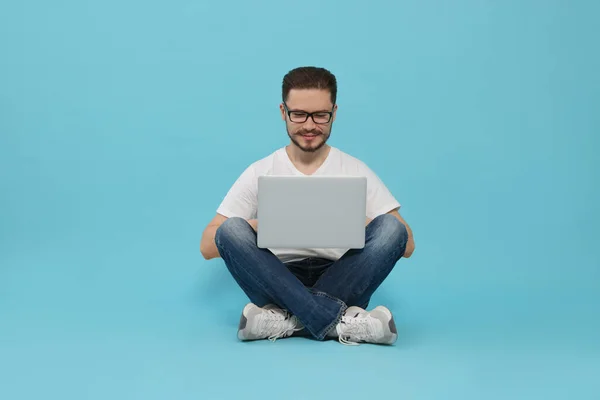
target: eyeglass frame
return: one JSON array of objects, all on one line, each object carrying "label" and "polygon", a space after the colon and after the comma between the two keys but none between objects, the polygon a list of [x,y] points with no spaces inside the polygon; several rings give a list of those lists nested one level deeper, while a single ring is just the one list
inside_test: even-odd
[{"label": "eyeglass frame", "polygon": [[[335,104],[333,105],[332,110],[333,111],[318,111],[310,113],[306,111],[302,110],[290,110],[285,101],[283,101],[283,104],[287,112],[288,117],[291,122],[296,123],[303,123],[307,121],[309,117],[310,117],[315,124],[322,125],[328,124],[332,121],[333,115],[333,113],[335,109]],[[300,112],[306,114],[306,118],[303,122],[292,121],[291,116],[292,111],[293,112]],[[314,114],[320,114],[318,113],[325,114],[329,114],[329,118],[327,122],[316,122],[314,119]]]}]

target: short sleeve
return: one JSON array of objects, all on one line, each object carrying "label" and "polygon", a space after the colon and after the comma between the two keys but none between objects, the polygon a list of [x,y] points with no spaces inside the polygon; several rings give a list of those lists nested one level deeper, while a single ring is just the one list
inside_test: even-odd
[{"label": "short sleeve", "polygon": [[253,166],[249,166],[238,178],[229,190],[217,209],[217,213],[229,218],[234,217],[239,217],[247,220],[255,218],[257,213],[257,183]]},{"label": "short sleeve", "polygon": [[363,173],[367,178],[367,217],[373,219],[380,215],[385,214],[395,209],[400,208],[401,205],[382,181],[369,167],[364,164],[362,165]]}]

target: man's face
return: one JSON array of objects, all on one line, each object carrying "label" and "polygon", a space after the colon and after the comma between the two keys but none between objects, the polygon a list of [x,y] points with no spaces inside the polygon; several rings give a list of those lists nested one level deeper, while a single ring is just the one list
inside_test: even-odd
[{"label": "man's face", "polygon": [[[289,94],[285,103],[280,105],[282,118],[286,123],[286,129],[291,140],[297,147],[306,152],[315,152],[323,146],[329,138],[337,107],[332,104],[329,90],[311,89],[292,89]],[[312,117],[308,114],[312,113]]]}]

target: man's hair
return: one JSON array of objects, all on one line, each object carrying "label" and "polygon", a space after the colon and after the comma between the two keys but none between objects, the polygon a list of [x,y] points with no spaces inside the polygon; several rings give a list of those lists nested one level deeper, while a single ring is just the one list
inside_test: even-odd
[{"label": "man's hair", "polygon": [[308,66],[296,68],[288,72],[283,78],[282,91],[282,98],[285,103],[291,89],[322,89],[329,90],[332,103],[335,104],[337,96],[337,81],[335,76],[325,68],[313,67]]}]

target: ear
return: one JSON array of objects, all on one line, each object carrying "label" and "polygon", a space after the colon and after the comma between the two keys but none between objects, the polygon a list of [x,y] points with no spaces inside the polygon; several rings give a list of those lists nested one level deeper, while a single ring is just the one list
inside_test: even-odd
[{"label": "ear", "polygon": [[332,121],[330,122],[334,122],[335,121],[338,107],[337,104],[335,104],[333,110]]},{"label": "ear", "polygon": [[281,116],[283,121],[286,121],[286,115],[285,108],[282,102],[279,107],[280,108]]}]

